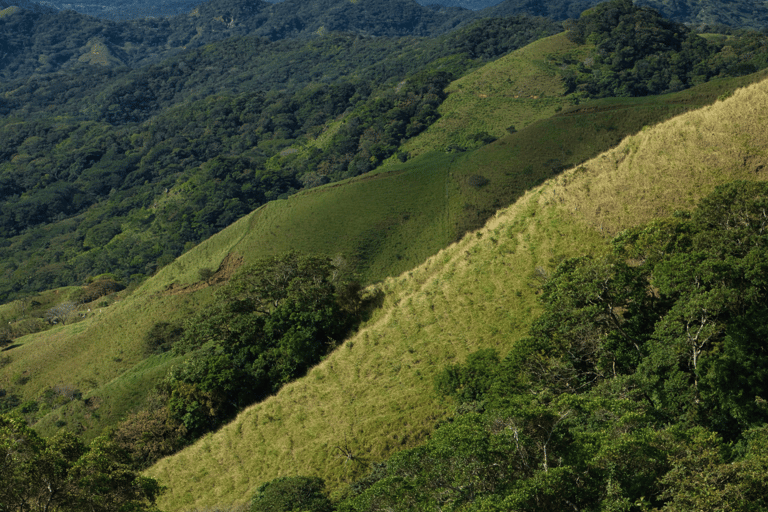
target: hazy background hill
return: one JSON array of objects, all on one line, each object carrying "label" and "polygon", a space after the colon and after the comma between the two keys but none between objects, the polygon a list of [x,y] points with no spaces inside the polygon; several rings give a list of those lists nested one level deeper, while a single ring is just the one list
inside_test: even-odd
[{"label": "hazy background hill", "polygon": [[187,13],[168,18],[147,18],[121,22],[98,19],[72,11],[56,12],[19,10],[0,19],[0,44],[5,54],[0,71],[5,78],[16,78],[71,68],[85,62],[108,67],[130,66],[134,67],[163,59],[187,49],[235,36],[260,36],[273,40],[312,36],[322,32],[341,31],[373,36],[432,36],[444,33],[473,18],[469,11],[459,10],[437,11],[421,6],[409,0],[389,0],[378,2],[367,0],[351,3],[346,0],[327,0],[311,2],[288,0],[277,5],[258,0],[251,2],[228,0],[212,0],[201,4]]},{"label": "hazy background hill", "polygon": [[[760,29],[768,25],[768,8],[763,0],[739,0],[735,2],[725,2],[717,0],[672,2],[665,0],[639,0],[636,4],[653,8],[661,12],[664,16],[679,22],[698,25],[724,25],[734,28],[745,28]],[[523,14],[548,17],[556,20],[575,19],[584,10],[597,4],[598,0],[556,0],[544,3],[528,0],[418,0],[419,4],[432,10],[447,9],[444,14],[466,18]],[[165,17],[187,14],[200,6],[200,2],[185,0],[166,0],[159,2],[147,2],[142,0],[113,2],[102,0],[86,0],[77,3],[55,2],[33,2],[26,0],[11,2],[4,0],[0,7],[17,6],[38,12],[70,10],[104,19],[119,20]],[[306,24],[307,20],[290,0],[268,3],[292,5],[291,9],[284,11],[278,7],[273,10],[275,17],[287,15],[288,23],[295,28],[296,24]],[[414,16],[414,23],[418,24],[423,15],[408,4],[402,13],[406,16]],[[318,13],[321,19],[326,18],[326,10],[334,11],[335,7],[327,5]],[[332,25],[344,22],[332,15]],[[349,1],[345,6],[354,11]]]}]

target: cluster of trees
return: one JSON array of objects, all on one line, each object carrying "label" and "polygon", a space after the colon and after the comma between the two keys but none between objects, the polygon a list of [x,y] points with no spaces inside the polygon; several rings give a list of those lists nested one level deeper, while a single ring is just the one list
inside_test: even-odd
[{"label": "cluster of trees", "polygon": [[0,501],[0,510],[11,512],[80,512],[85,510],[97,512],[135,511],[156,511],[155,502],[163,488],[153,479],[142,476],[135,471],[125,453],[114,443],[103,437],[95,439],[88,447],[72,433],[64,433],[50,439],[43,439],[21,419],[9,416],[0,415]]},{"label": "cluster of trees", "polygon": [[[425,445],[397,454],[352,486],[334,509],[341,511],[370,511],[391,509],[500,511],[611,510],[631,511],[760,510],[768,507],[768,359],[764,345],[768,328],[768,217],[768,183],[737,182],[718,188],[693,211],[624,232],[613,241],[613,253],[603,257],[582,257],[564,261],[546,281],[541,294],[544,311],[531,330],[503,359],[492,349],[475,352],[462,364],[448,366],[436,381],[437,390],[457,401],[456,417],[439,427]],[[255,511],[266,493],[265,488],[253,500]],[[320,500],[317,510],[327,510]]]},{"label": "cluster of trees", "polygon": [[192,318],[184,325],[160,323],[151,330],[146,340],[148,349],[152,351],[172,350],[178,354],[187,354],[184,362],[173,368],[158,388],[146,410],[134,415],[117,428],[113,438],[130,452],[137,465],[145,466],[228,421],[245,407],[274,393],[285,384],[301,376],[339,343],[365,316],[377,298],[361,296],[359,285],[350,279],[343,262],[289,253],[242,268],[218,293],[215,307]]},{"label": "cluster of trees", "polygon": [[738,76],[752,73],[768,65],[765,51],[756,51],[755,44],[765,49],[766,38],[757,34],[744,36],[725,47],[723,41],[709,42],[684,25],[665,19],[655,10],[636,6],[629,0],[612,0],[584,12],[578,20],[567,24],[571,40],[580,44],[591,43],[598,47],[591,56],[576,64],[575,70],[566,74],[566,84],[569,91],[582,91],[591,97],[640,96],[678,91],[718,76]]}]

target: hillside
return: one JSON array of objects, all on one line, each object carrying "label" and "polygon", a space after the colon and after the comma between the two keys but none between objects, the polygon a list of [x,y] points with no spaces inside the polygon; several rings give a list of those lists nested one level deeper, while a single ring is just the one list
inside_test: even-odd
[{"label": "hillside", "polygon": [[[502,211],[482,229],[427,260],[422,266],[383,283],[387,303],[374,318],[308,375],[266,401],[250,408],[231,424],[175,456],[162,461],[148,472],[171,487],[162,504],[173,511],[242,502],[262,482],[283,475],[321,475],[336,489],[394,451],[423,441],[436,421],[450,413],[446,403],[436,396],[431,383],[437,371],[448,362],[461,360],[471,351],[492,346],[503,353],[522,337],[539,310],[535,299],[539,275],[547,274],[564,258],[585,254],[597,255],[606,250],[605,241],[621,230],[672,214],[677,209],[690,208],[717,185],[736,179],[766,179],[761,170],[765,165],[763,125],[768,98],[768,81],[740,90],[723,102],[678,117],[625,139],[619,146],[529,192],[514,205]],[[340,446],[356,456],[351,462],[339,457]]]},{"label": "hillside", "polygon": [[[0,244],[8,269],[37,268],[36,283],[22,278],[6,289],[74,283],[76,273],[87,277],[83,286],[67,286],[0,306],[0,413],[12,409],[42,433],[91,438],[118,424],[117,436],[147,434],[140,422],[161,420],[160,435],[177,428],[167,454],[232,417],[240,407],[284,388],[221,430],[150,471],[173,484],[165,503],[174,509],[245,502],[260,483],[288,474],[321,475],[338,498],[382,488],[374,476],[347,492],[346,485],[403,448],[418,446],[453,415],[453,401],[433,388],[435,376],[477,349],[515,350],[543,307],[536,296],[552,297],[551,278],[560,262],[585,250],[599,261],[609,249],[604,242],[625,228],[675,213],[674,225],[693,231],[687,211],[718,184],[749,175],[761,178],[766,71],[733,79],[765,66],[758,34],[702,37],[622,1],[591,10],[571,25],[571,32],[550,37],[448,82],[546,27],[518,19],[484,22],[437,40],[388,40],[335,34],[276,47],[264,40],[240,38],[201,50],[185,62],[206,65],[233,48],[263,49],[266,67],[286,56],[324,55],[329,46],[367,57],[399,48],[404,51],[378,65],[346,63],[349,81],[302,85],[316,70],[303,69],[286,91],[259,93],[236,91],[260,70],[257,57],[236,80],[217,82],[181,70],[178,59],[125,75],[119,87],[100,90],[108,108],[79,117],[47,116],[24,102],[4,126],[7,158],[0,180],[7,198],[1,214],[11,242]],[[305,261],[373,284],[358,304],[355,285],[329,292],[367,322],[300,381],[306,366],[285,370],[275,382],[249,389],[250,368],[228,358],[228,346],[264,341],[259,333],[280,332],[280,317],[260,331],[263,311],[240,317],[249,302],[232,291],[264,258],[293,250],[334,259]],[[117,273],[96,276],[95,260],[68,260],[67,251],[80,245],[98,255],[100,265]],[[192,229],[203,239],[260,203],[258,208],[196,247],[184,240]],[[225,345],[205,330],[224,317]],[[293,326],[311,317],[289,307],[281,309]],[[636,34],[635,59],[624,59],[626,33]],[[164,72],[176,77],[177,98],[161,85]],[[315,339],[290,326],[288,344]],[[251,175],[266,185],[253,204],[237,201],[254,198]],[[91,59],[111,59],[104,46],[89,45]],[[30,249],[54,258],[47,266],[21,252]],[[320,331],[324,346],[335,347],[338,331]],[[483,408],[471,400],[454,413],[463,426],[468,408]],[[260,358],[259,364],[285,369],[294,363]],[[379,90],[364,88],[373,76],[387,76]],[[221,465],[242,468],[223,477],[210,469]],[[616,29],[601,22],[617,12],[623,17]],[[212,96],[205,89],[226,83],[229,93]],[[140,106],[128,92],[156,95]],[[201,399],[211,422],[198,426]],[[237,461],[219,451],[222,445],[236,447]],[[174,260],[158,240],[185,254]],[[10,84],[6,98],[30,92]],[[117,277],[135,268],[152,276]],[[369,319],[366,305],[384,301]],[[264,136],[259,140],[240,135],[253,129]],[[733,93],[735,88],[762,80],[759,85]],[[715,103],[657,126],[675,115]],[[87,203],[96,196],[106,198],[98,207]],[[493,33],[491,45],[475,35]],[[92,197],[74,191],[84,184]],[[156,452],[136,465],[158,459]],[[637,97],[611,97],[631,91]]]},{"label": "hillside", "polygon": [[81,64],[80,56],[90,53],[89,42],[98,42],[115,57],[113,61],[98,62],[102,66],[116,68],[123,66],[135,67],[157,62],[190,49],[232,37],[245,36],[262,37],[272,41],[293,38],[311,38],[319,34],[339,31],[376,37],[434,36],[446,33],[478,18],[469,11],[458,9],[436,10],[420,6],[411,0],[362,1],[326,0],[309,2],[290,0],[277,4],[262,1],[208,0],[188,12],[167,18],[146,18],[124,21],[99,19],[70,10],[55,12],[48,10],[19,10],[0,18],[0,35],[5,55],[0,67],[0,76],[6,79],[18,78],[76,68]]},{"label": "hillside", "polygon": [[567,39],[565,32],[538,41],[505,56],[475,72],[452,82],[446,90],[448,96],[438,109],[440,118],[423,133],[405,143],[403,149],[414,156],[429,150],[446,151],[472,147],[477,134],[484,133],[495,139],[506,135],[509,131],[520,130],[536,121],[550,117],[577,100],[567,96],[565,86],[556,63],[566,55],[575,60],[586,55],[591,49],[587,46],[578,46]]},{"label": "hillside", "polygon": [[[761,75],[713,82],[679,93],[658,98],[614,100],[588,103],[533,125],[476,151],[454,154],[429,153],[399,165],[363,177],[302,192],[284,200],[270,202],[165,267],[139,288],[100,298],[80,308],[82,313],[91,308],[84,321],[17,339],[0,371],[0,386],[6,394],[3,403],[13,399],[35,405],[31,415],[40,430],[51,433],[59,429],[78,430],[89,439],[145,403],[147,393],[177,361],[168,354],[154,355],[147,345],[148,334],[159,321],[183,324],[194,310],[209,302],[215,289],[200,276],[205,268],[226,279],[240,255],[245,259],[236,264],[252,263],[261,257],[292,250],[334,257],[341,254],[367,284],[407,271],[472,229],[482,226],[493,213],[568,166],[578,164],[617,144],[624,136],[689,109],[708,104],[739,86],[765,76]],[[12,329],[23,332],[36,316],[18,300],[0,310],[0,318],[13,322]],[[82,398],[51,406],[45,397],[57,386],[80,391]],[[48,296],[37,309],[41,324],[46,310],[56,305],[55,298]]]},{"label": "hillside", "polygon": [[[185,52],[160,64],[133,70],[107,68],[92,74],[73,73],[52,74],[4,83],[0,105],[7,114],[0,122],[2,202],[0,207],[1,267],[8,280],[0,284],[0,295],[9,298],[52,287],[78,284],[95,275],[111,271],[126,283],[138,282],[194,245],[265,202],[304,189],[369,172],[387,160],[401,162],[430,150],[454,153],[475,149],[505,134],[591,98],[647,96],[678,91],[717,78],[746,75],[768,65],[764,36],[755,32],[726,37],[705,37],[624,1],[597,7],[574,23],[569,35],[552,38],[500,62],[498,69],[447,90],[445,85],[476,67],[560,30],[556,23],[524,17],[482,20],[437,38],[389,38],[336,34],[271,42],[256,36],[229,39]],[[109,62],[120,56],[96,42],[89,45],[88,60]],[[547,159],[551,172],[575,162],[562,147]],[[408,142],[442,117],[443,124],[423,141]],[[614,143],[638,126],[612,135]],[[484,207],[486,216],[505,202]],[[45,250],[54,238],[59,251]]]}]

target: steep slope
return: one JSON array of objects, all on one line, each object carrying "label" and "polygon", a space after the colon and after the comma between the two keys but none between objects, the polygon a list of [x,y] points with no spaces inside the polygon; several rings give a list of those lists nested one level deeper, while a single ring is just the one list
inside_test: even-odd
[{"label": "steep slope", "polygon": [[524,334],[538,310],[536,299],[539,278],[547,274],[561,259],[581,254],[598,254],[605,249],[605,240],[619,231],[689,207],[719,184],[736,179],[765,179],[767,137],[763,128],[768,116],[768,81],[737,91],[731,98],[681,116],[627,138],[619,146],[529,192],[514,205],[502,211],[482,229],[427,260],[422,266],[382,284],[388,299],[378,315],[302,380],[287,386],[275,396],[246,410],[231,424],[175,456],[161,461],[148,472],[170,488],[161,505],[171,511],[245,502],[259,483],[283,475],[321,475],[337,490],[372,463],[401,448],[419,443],[448,411],[448,405],[433,392],[433,376],[447,363],[462,359],[469,351],[492,346],[503,352]]},{"label": "steep slope", "polygon": [[[47,332],[20,338],[4,353],[0,371],[0,391],[6,395],[2,402],[12,399],[29,404],[30,420],[39,420],[38,429],[51,434],[64,427],[91,438],[146,402],[146,394],[176,360],[167,355],[152,355],[145,339],[157,322],[182,322],[210,302],[217,283],[221,283],[240,263],[252,263],[258,258],[291,250],[334,257],[341,254],[359,273],[365,283],[375,282],[413,268],[469,230],[479,227],[498,209],[512,203],[525,192],[569,166],[576,165],[615,145],[626,135],[685,111],[708,104],[739,86],[764,77],[764,73],[745,78],[714,81],[683,92],[656,98],[613,100],[586,103],[505,137],[476,151],[456,154],[431,153],[362,177],[305,191],[285,199],[268,203],[169,264],[127,297],[129,290],[80,308],[85,317],[80,323],[55,327]],[[27,318],[21,301],[0,310],[0,318],[22,331]],[[82,397],[63,404],[48,404],[48,395],[58,386],[79,391]],[[152,207],[152,212],[176,208],[174,194],[167,194]],[[45,299],[47,309],[65,300],[63,292]],[[215,273],[215,280],[204,280],[202,271]]]}]

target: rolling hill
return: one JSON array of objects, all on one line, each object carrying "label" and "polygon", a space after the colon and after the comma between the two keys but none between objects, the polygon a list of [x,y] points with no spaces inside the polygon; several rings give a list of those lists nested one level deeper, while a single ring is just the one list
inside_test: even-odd
[{"label": "rolling hill", "polygon": [[[35,402],[56,385],[78,390],[83,397],[53,411],[43,405],[33,413],[43,431],[52,432],[61,427],[82,431],[89,438],[143,404],[147,393],[175,360],[167,354],[148,357],[144,341],[154,324],[163,320],[182,323],[193,310],[211,299],[212,288],[201,284],[200,269],[225,269],[228,254],[242,254],[246,262],[293,249],[332,257],[341,254],[368,284],[408,270],[471,230],[481,227],[497,210],[514,202],[521,194],[568,167],[576,165],[619,143],[625,136],[690,109],[706,105],[739,86],[760,78],[760,74],[739,79],[717,80],[677,93],[657,97],[609,99],[577,104],[563,95],[562,82],[555,63],[565,55],[592,50],[575,45],[561,34],[540,41],[485,66],[451,84],[437,127],[412,140],[405,148],[412,153],[409,161],[385,166],[380,171],[334,185],[311,189],[286,199],[268,203],[166,268],[125,299],[100,299],[89,305],[91,313],[83,322],[61,327],[35,337],[23,338],[4,364],[1,386],[10,397]],[[205,184],[191,179],[170,193],[162,194],[146,212],[130,219],[139,229],[134,236],[147,237],[146,222],[161,213],[180,211],[179,201]],[[23,332],[31,317],[21,301],[6,305],[1,315]],[[497,142],[472,151],[473,135],[488,131]],[[123,225],[110,245],[135,244],[136,239]],[[58,244],[77,233],[67,220],[59,234]],[[520,129],[513,134],[506,130],[512,123]],[[138,315],[140,321],[125,320]],[[39,305],[40,318],[46,309]],[[113,340],[105,346],[103,337]],[[95,358],[99,365],[87,364]]]}]

